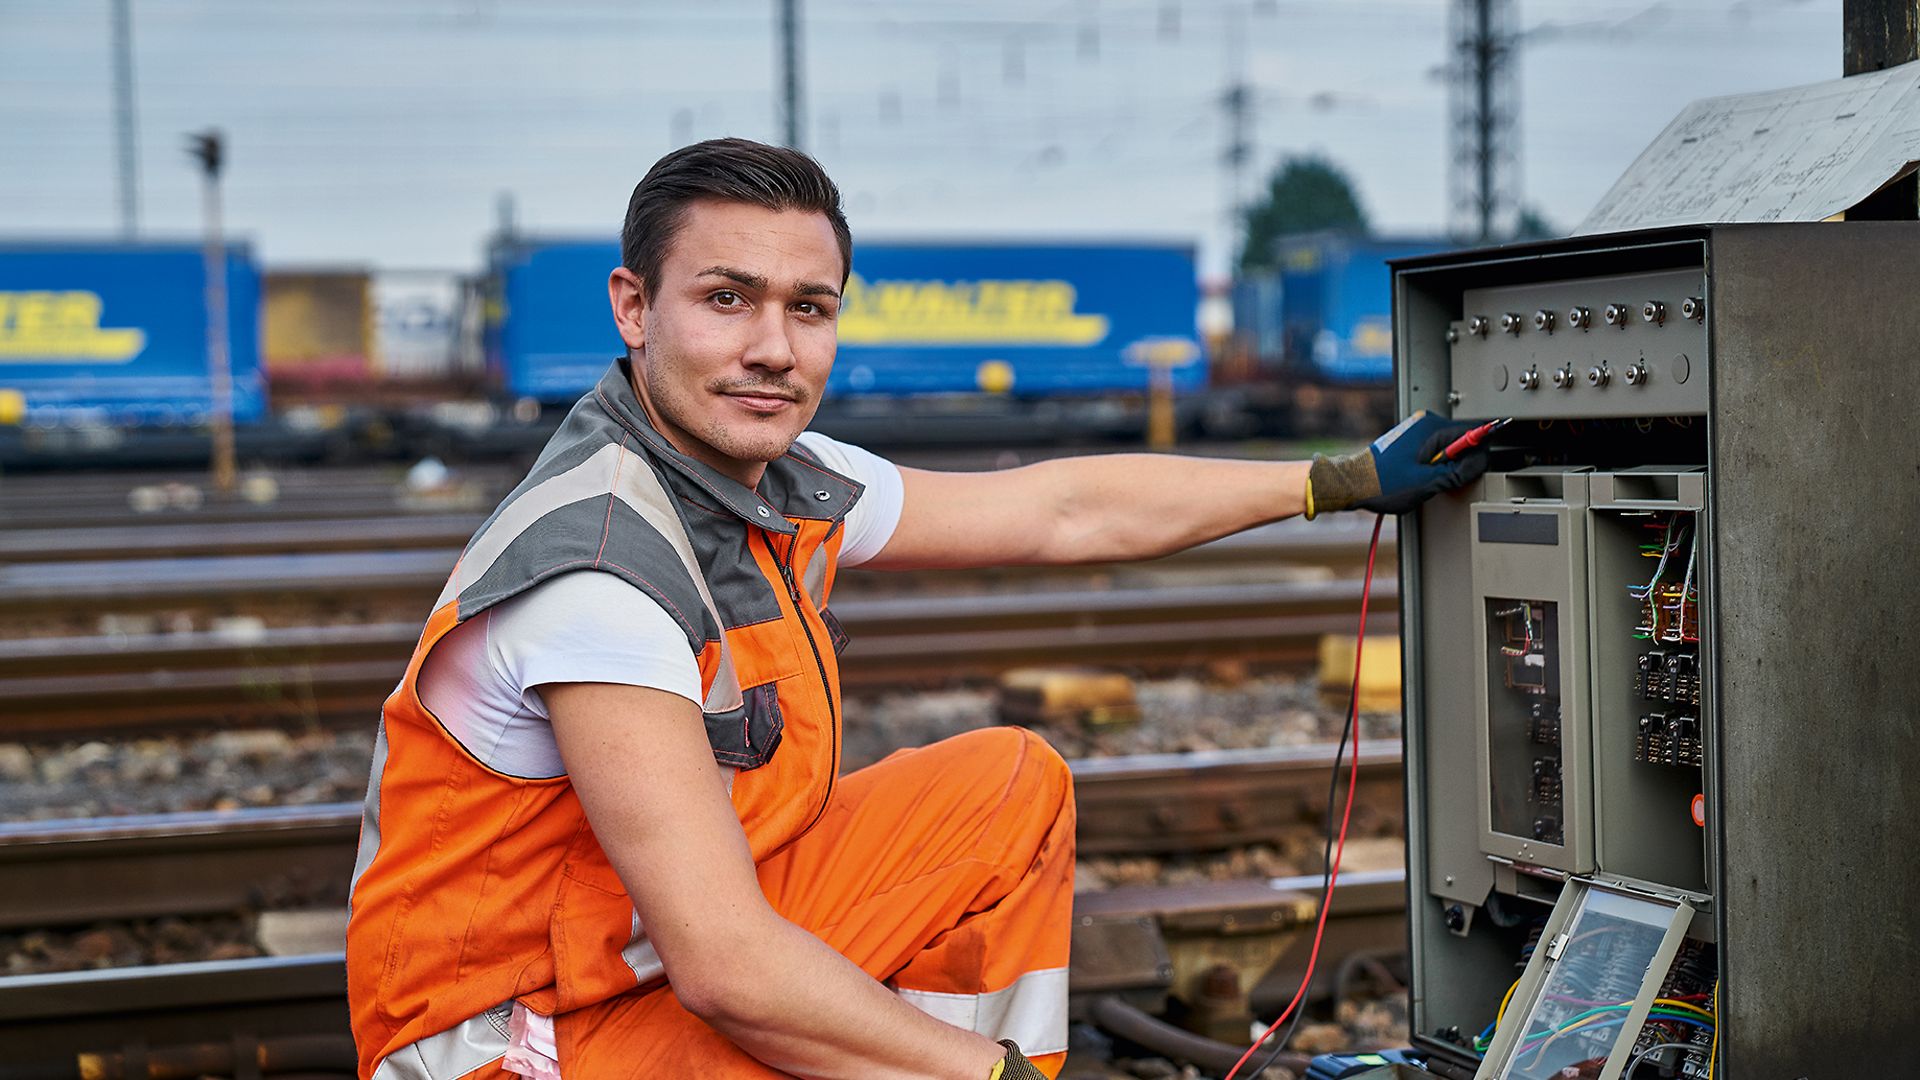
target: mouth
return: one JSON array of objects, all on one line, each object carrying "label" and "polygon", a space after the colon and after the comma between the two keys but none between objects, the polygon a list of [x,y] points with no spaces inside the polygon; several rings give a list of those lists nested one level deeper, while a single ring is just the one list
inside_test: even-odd
[{"label": "mouth", "polygon": [[789,406],[796,404],[796,399],[790,396],[762,391],[729,391],[724,396],[750,411],[762,413],[775,413]]}]

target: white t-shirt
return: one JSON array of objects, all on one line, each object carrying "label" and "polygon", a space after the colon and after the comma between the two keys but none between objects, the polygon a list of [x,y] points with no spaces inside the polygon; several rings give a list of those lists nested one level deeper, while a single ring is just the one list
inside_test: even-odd
[{"label": "white t-shirt", "polygon": [[[680,626],[650,597],[612,574],[578,570],[556,576],[464,622],[442,638],[429,655],[417,682],[422,701],[477,760],[500,772],[523,777],[553,777],[564,772],[538,687],[553,682],[599,682],[650,687],[702,702],[698,665]],[[864,493],[846,517],[839,566],[852,567],[871,560],[890,540],[899,521],[905,492],[897,466],[866,450],[807,431],[797,441],[831,469],[865,485]]]}]

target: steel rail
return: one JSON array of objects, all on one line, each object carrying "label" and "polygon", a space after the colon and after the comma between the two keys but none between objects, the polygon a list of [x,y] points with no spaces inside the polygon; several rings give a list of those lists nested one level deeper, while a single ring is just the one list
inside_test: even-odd
[{"label": "steel rail", "polygon": [[[112,562],[137,552],[142,560],[424,549],[445,549],[448,566],[486,516],[483,511],[423,512],[374,517],[307,520],[261,519],[211,524],[160,519],[143,522],[77,527],[15,527],[0,529],[0,563]],[[1369,525],[1357,515],[1333,515],[1316,523],[1295,520],[1257,527],[1168,558],[1172,563],[1284,561],[1318,564],[1347,564],[1362,556]],[[995,573],[1044,571],[1058,568],[1007,568]],[[1395,532],[1389,527],[1382,545],[1391,549]]]},{"label": "steel rail", "polygon": [[[1359,601],[1360,581],[1343,580],[1151,589],[1071,590],[983,595],[848,598],[831,606],[853,640],[840,664],[844,687],[874,688],[984,676],[1026,665],[1088,662],[1164,672],[1225,656],[1294,665],[1314,657],[1321,636],[1348,631]],[[192,632],[184,634],[0,640],[0,733],[14,739],[187,727],[212,722],[322,722],[370,718],[398,682],[419,629],[411,624],[388,623],[363,626]],[[1392,631],[1398,595],[1390,579],[1374,583],[1374,601],[1382,633]]]},{"label": "steel rail", "polygon": [[[98,529],[0,529],[0,609],[12,611],[83,606],[119,611],[194,603],[307,595],[390,596],[397,593],[430,596],[440,588],[481,517],[464,513],[370,519],[256,523],[212,528],[195,525],[122,526]],[[1351,567],[1365,557],[1367,529],[1351,516],[1322,523],[1285,522],[1253,529],[1158,560],[1087,567],[1022,567],[960,572],[923,572],[911,575],[855,574],[850,581],[881,589],[890,580],[1026,579],[1233,564],[1282,564]],[[1390,556],[1393,536],[1384,542]]]}]

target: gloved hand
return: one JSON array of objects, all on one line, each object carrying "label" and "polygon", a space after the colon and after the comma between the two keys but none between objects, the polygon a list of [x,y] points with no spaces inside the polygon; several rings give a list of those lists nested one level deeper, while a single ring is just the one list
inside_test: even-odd
[{"label": "gloved hand", "polygon": [[1473,448],[1456,460],[1428,464],[1454,440],[1477,425],[1469,423],[1454,423],[1421,409],[1373,442],[1365,451],[1336,456],[1315,455],[1310,468],[1306,494],[1306,516],[1310,519],[1323,512],[1359,508],[1387,515],[1411,511],[1433,495],[1474,481],[1487,469],[1487,452],[1484,446]]},{"label": "gloved hand", "polygon": [[1004,1039],[999,1041],[1008,1051],[1002,1061],[996,1065],[987,1080],[1047,1080],[1046,1075],[1028,1061],[1013,1041]]}]

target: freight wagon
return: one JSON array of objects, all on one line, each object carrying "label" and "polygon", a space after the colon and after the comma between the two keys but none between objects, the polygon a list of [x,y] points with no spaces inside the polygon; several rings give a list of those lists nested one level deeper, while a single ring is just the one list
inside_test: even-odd
[{"label": "freight wagon", "polygon": [[[213,412],[213,389],[209,369],[206,265],[201,247],[188,244],[10,244],[0,245],[0,421],[0,455],[110,449],[131,431],[142,430],[193,442]],[[258,420],[266,411],[256,335],[260,277],[248,247],[233,244],[226,251],[227,329],[234,418],[243,423]]]},{"label": "freight wagon", "polygon": [[1361,433],[1380,430],[1392,420],[1391,260],[1448,250],[1448,241],[1436,238],[1382,238],[1335,232],[1317,232],[1285,237],[1276,244],[1277,269],[1242,275],[1233,286],[1234,362],[1227,364],[1224,381],[1244,385],[1244,408],[1263,428],[1304,434]]}]

